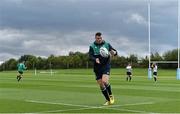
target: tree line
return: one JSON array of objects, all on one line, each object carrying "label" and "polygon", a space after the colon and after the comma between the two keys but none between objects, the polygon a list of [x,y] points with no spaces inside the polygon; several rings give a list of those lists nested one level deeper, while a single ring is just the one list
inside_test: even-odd
[{"label": "tree line", "polygon": [[[70,53],[66,56],[60,56],[50,55],[49,57],[45,58],[39,57],[32,55],[24,55],[20,57],[20,58],[16,60],[17,59],[12,58],[6,61],[0,65],[0,71],[7,70],[15,70],[17,69],[17,65],[19,62],[24,60],[26,65],[28,69],[51,69],[49,68],[56,69],[60,69],[79,68],[92,68],[93,64],[90,60],[89,62],[89,57],[88,53],[74,52],[68,52]],[[127,57],[123,56],[116,56],[111,58],[111,66],[114,68],[123,68],[129,63],[131,63],[133,67],[146,68],[148,68],[148,63],[149,61],[148,56],[142,57],[143,58],[138,58],[138,56],[134,54],[131,54],[131,55]],[[161,55],[157,52],[155,53],[151,53],[151,60],[154,61],[177,61],[178,55],[178,51],[177,49],[173,49],[175,50],[168,51]],[[177,63],[172,63],[174,64],[158,64],[158,67],[163,68],[177,68]]]}]

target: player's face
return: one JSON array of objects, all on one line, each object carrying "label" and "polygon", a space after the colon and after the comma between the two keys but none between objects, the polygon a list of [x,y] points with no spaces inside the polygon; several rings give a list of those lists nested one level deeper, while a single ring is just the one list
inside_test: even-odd
[{"label": "player's face", "polygon": [[102,37],[100,36],[95,36],[95,42],[99,44],[102,43]]}]

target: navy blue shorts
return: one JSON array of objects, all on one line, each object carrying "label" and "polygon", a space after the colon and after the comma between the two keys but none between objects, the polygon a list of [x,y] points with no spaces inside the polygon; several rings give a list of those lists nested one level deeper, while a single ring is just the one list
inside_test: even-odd
[{"label": "navy blue shorts", "polygon": [[153,75],[157,76],[157,72],[153,72]]},{"label": "navy blue shorts", "polygon": [[19,74],[23,74],[23,72],[22,71],[18,71]]},{"label": "navy blue shorts", "polygon": [[130,72],[125,73],[128,75],[132,75],[132,73]]},{"label": "navy blue shorts", "polygon": [[102,76],[103,74],[110,75],[110,70],[111,66],[109,64],[107,65],[96,67],[95,66],[94,71],[96,76],[96,80],[102,79]]}]

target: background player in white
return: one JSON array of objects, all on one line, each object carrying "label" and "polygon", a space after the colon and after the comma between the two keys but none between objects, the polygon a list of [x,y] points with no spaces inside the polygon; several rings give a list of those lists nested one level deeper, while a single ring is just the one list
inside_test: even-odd
[{"label": "background player in white", "polygon": [[127,76],[126,79],[127,81],[131,81],[132,77],[132,67],[130,63],[126,66],[127,73],[126,71]]},{"label": "background player in white", "polygon": [[157,73],[158,67],[156,63],[154,63],[152,64],[153,74],[154,80],[156,83],[157,79]]}]

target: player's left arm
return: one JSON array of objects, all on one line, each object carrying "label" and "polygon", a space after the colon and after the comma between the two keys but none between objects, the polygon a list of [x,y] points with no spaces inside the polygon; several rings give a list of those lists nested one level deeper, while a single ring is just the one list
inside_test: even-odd
[{"label": "player's left arm", "polygon": [[27,68],[23,63],[23,69],[26,70]]},{"label": "player's left arm", "polygon": [[118,54],[116,49],[114,49],[109,43],[109,50],[111,54],[112,55],[117,56]]}]

